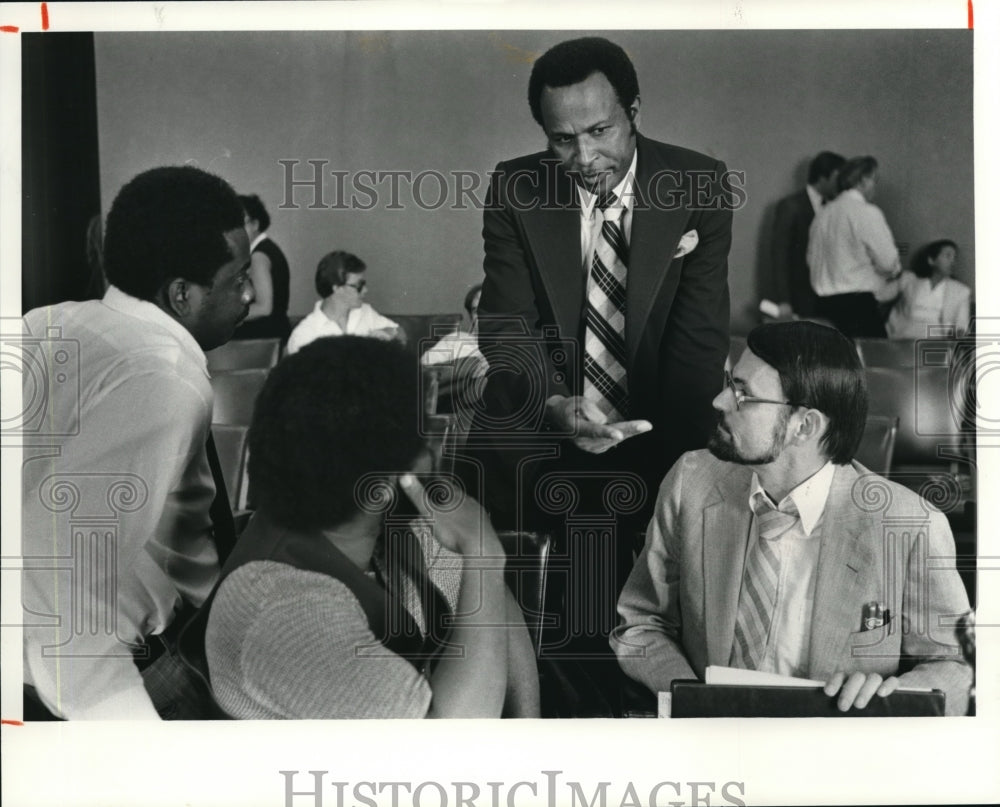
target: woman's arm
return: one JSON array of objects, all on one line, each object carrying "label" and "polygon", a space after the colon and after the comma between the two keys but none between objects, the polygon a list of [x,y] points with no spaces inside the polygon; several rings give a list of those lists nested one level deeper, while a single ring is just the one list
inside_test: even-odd
[{"label": "woman's arm", "polygon": [[270,315],[273,309],[273,286],[271,274],[271,262],[268,256],[261,252],[256,252],[251,255],[251,265],[249,271],[250,277],[254,287],[255,301],[251,304],[247,320],[251,320]]},{"label": "woman's arm", "polygon": [[462,649],[459,654],[442,656],[430,677],[432,700],[427,714],[428,718],[496,718],[501,715],[508,678],[508,631],[503,627],[507,621],[507,591],[503,577],[505,557],[502,547],[484,511],[473,499],[466,497],[458,507],[448,512],[430,512],[421,483],[412,475],[406,474],[400,480],[401,486],[422,516],[433,516],[435,536],[443,546],[462,556],[461,584],[455,618],[447,638],[450,645]]},{"label": "woman's arm", "polygon": [[534,649],[531,642],[521,609],[508,588],[506,592],[508,670],[506,694],[502,716],[512,718],[540,718],[540,694],[538,672]]}]

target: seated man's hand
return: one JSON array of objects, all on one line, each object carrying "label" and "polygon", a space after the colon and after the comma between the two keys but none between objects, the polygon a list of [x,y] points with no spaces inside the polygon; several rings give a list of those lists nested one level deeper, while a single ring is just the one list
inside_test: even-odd
[{"label": "seated man's hand", "polygon": [[555,395],[546,401],[546,419],[560,431],[574,434],[573,443],[579,448],[590,453],[602,453],[631,437],[650,431],[653,425],[647,420],[633,420],[607,424],[605,416],[593,402],[581,396],[570,397]]},{"label": "seated man's hand", "polygon": [[874,673],[866,675],[860,672],[855,672],[847,676],[842,672],[838,672],[824,685],[824,693],[831,697],[838,694],[837,706],[840,711],[845,712],[852,708],[865,709],[874,694],[884,698],[895,691],[899,684],[899,679],[893,675],[883,680],[881,675]]}]

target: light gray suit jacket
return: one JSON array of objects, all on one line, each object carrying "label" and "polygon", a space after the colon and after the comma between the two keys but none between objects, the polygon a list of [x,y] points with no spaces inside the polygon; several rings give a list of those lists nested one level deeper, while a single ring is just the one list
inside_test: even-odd
[{"label": "light gray suit jacket", "polygon": [[[954,627],[956,618],[969,608],[967,596],[954,564],[954,541],[945,516],[918,495],[855,464],[836,468],[823,519],[807,671],[808,677],[827,681],[836,671],[900,675],[902,686],[933,687],[946,692],[946,714],[965,714],[971,673],[958,648]],[[621,622],[610,639],[624,672],[653,691],[667,691],[674,679],[703,678],[706,666],[729,664],[751,519],[748,503],[752,469],[718,460],[705,450],[684,454],[664,479],[644,548],[618,601]],[[871,600],[885,603],[891,620],[880,629],[861,630],[862,606]]]}]

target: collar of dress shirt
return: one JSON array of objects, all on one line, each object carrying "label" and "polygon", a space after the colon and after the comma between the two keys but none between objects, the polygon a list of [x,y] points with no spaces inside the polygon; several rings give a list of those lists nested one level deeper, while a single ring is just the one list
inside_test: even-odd
[{"label": "collar of dress shirt", "polygon": [[208,376],[207,361],[203,351],[195,339],[185,327],[153,303],[136,298],[124,292],[113,285],[109,285],[102,302],[110,308],[159,327],[169,332],[205,373]]},{"label": "collar of dress shirt", "polygon": [[[795,487],[778,505],[779,508],[790,497],[798,511],[804,534],[809,537],[823,512],[836,468],[831,462],[827,462],[821,469]],[[753,509],[753,501],[758,491],[764,495],[769,496],[762,487],[755,471],[752,476],[748,505]]]},{"label": "collar of dress shirt", "polygon": [[850,188],[842,192],[839,196],[849,199],[853,199],[861,202],[867,204],[867,200],[861,192],[856,188]]},{"label": "collar of dress shirt", "polygon": [[[634,186],[638,152],[636,148],[629,168],[621,182],[616,185],[613,191],[619,199],[618,203],[623,213],[633,205]],[[598,196],[577,184],[578,197],[580,202],[581,212],[584,219],[590,219]]]},{"label": "collar of dress shirt", "polygon": [[268,234],[266,232],[262,232],[257,235],[249,245],[249,249],[251,252],[264,240],[268,238]]},{"label": "collar of dress shirt", "polygon": [[812,205],[814,213],[818,213],[824,202],[821,194],[811,185],[807,184],[806,191]]}]

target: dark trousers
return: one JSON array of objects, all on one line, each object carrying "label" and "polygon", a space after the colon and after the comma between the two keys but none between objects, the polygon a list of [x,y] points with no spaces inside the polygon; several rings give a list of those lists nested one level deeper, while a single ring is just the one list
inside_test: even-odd
[{"label": "dark trousers", "polygon": [[646,474],[637,473],[646,457],[637,438],[602,455],[584,453],[567,441],[558,441],[559,456],[528,460],[518,466],[519,480],[495,481],[486,499],[492,503],[491,516],[496,527],[549,533],[552,537],[546,576],[545,628],[540,632],[538,658],[542,687],[542,713],[544,717],[609,717],[618,714],[623,677],[608,638],[617,621],[617,600],[632,567],[634,553],[649,522],[657,487],[664,472],[659,468]]},{"label": "dark trousers", "polygon": [[844,335],[852,338],[865,337],[886,338],[887,334],[879,306],[873,294],[869,292],[857,292],[817,298],[817,315],[830,320]]}]

